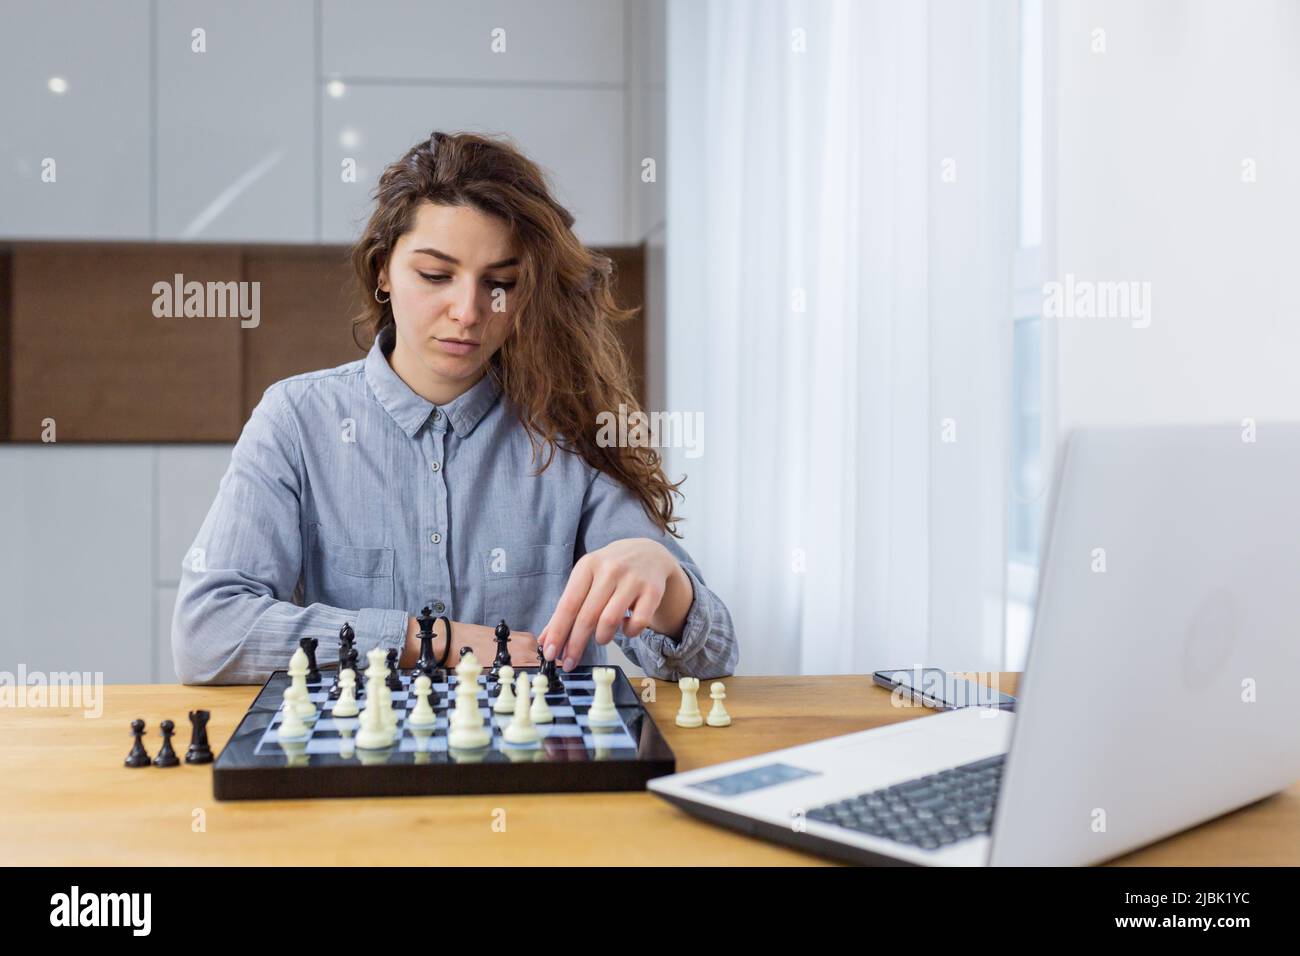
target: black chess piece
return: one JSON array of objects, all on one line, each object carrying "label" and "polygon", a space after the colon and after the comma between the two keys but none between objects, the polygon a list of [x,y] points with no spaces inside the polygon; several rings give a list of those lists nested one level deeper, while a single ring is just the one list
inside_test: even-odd
[{"label": "black chess piece", "polygon": [[359,667],[359,653],[355,646],[349,646],[347,654],[347,659],[346,666],[353,671],[356,678],[355,689],[356,698],[360,699],[364,693],[364,684]]},{"label": "black chess piece", "polygon": [[434,618],[429,607],[425,606],[417,620],[419,627],[420,650],[415,672],[429,676],[432,681],[437,666],[432,647],[434,636],[433,632]]},{"label": "black chess piece", "polygon": [[206,728],[211,713],[207,710],[189,711],[188,715],[192,728],[191,739],[185,759],[186,764],[204,764],[213,762],[213,756],[208,740]]},{"label": "black chess piece", "polygon": [[349,652],[354,646],[354,632],[350,624],[346,623],[341,628],[339,634],[339,644],[338,667],[334,680],[328,695],[330,699],[337,699],[341,695],[342,687],[340,680],[342,671],[348,668]]},{"label": "black chess piece", "polygon": [[510,666],[512,662],[508,647],[510,640],[510,630],[505,621],[501,619],[494,632],[497,650],[489,675],[492,681],[498,681],[501,667]]},{"label": "black chess piece", "polygon": [[318,638],[305,637],[299,639],[299,644],[308,657],[308,671],[306,679],[308,683],[320,683],[321,675],[316,658],[316,653],[319,643]]},{"label": "black chess piece", "polygon": [[388,674],[386,680],[386,686],[391,690],[396,691],[400,691],[402,687],[401,678],[398,669],[398,650],[394,648],[388,650],[386,659],[388,670]]},{"label": "black chess piece", "polygon": [[160,729],[163,740],[163,744],[158,754],[154,759],[154,765],[158,767],[176,767],[180,762],[173,748],[171,741],[174,730],[174,724],[172,720],[168,719],[161,722]]},{"label": "black chess piece", "polygon": [[134,738],[133,746],[124,762],[125,766],[133,768],[148,766],[151,764],[151,759],[142,742],[142,737],[145,727],[145,721],[137,718],[131,722],[131,727]]},{"label": "black chess piece", "polygon": [[563,692],[564,687],[558,673],[557,662],[554,660],[546,660],[543,654],[541,660],[540,673],[547,677],[548,683],[547,694],[557,694]]}]

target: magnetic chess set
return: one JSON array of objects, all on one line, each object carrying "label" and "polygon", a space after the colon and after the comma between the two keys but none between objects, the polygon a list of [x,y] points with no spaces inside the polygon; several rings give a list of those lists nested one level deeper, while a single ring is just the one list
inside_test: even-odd
[{"label": "magnetic chess set", "polygon": [[370,650],[364,688],[357,684],[358,655],[350,625],[340,632],[339,670],[324,677],[315,662],[316,638],[303,638],[286,671],[275,671],[267,680],[213,766],[214,796],[220,800],[534,792],[642,790],[649,779],[675,772],[675,756],[622,671],[615,667],[579,667],[564,673],[552,661],[533,668],[513,668],[508,651],[509,630],[504,621],[496,629],[497,656],[486,673],[470,648],[463,648],[455,670],[446,667],[452,641],[450,620],[442,616],[447,640],[441,662],[432,653],[434,620],[426,607],[419,619],[421,650],[417,666],[407,673],[397,668],[397,651]]}]

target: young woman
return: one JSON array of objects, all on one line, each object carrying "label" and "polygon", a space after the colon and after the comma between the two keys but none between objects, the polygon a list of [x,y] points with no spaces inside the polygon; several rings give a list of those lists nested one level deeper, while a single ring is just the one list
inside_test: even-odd
[{"label": "young woman", "polygon": [[336,659],[340,626],[351,622],[362,659],[372,647],[399,649],[401,666],[411,667],[420,651],[414,612],[426,605],[452,619],[455,648],[469,644],[485,662],[494,656],[491,627],[503,618],[515,632],[510,652],[518,664],[543,653],[566,668],[601,662],[611,640],[652,677],[719,676],[732,672],[739,654],[730,614],[675,539],[672,485],[652,448],[610,446],[597,440],[601,411],[637,407],[612,323],[623,316],[611,297],[612,262],[585,249],[572,232],[573,217],[551,197],[541,170],[504,140],[437,132],[383,171],[368,226],[352,253],[367,307],[354,323],[374,340],[364,360],[287,379],[268,388],[241,434],[219,492],[184,563],[172,632],[176,670],[185,683],[256,683],[286,663],[301,636],[318,637],[320,662]]}]

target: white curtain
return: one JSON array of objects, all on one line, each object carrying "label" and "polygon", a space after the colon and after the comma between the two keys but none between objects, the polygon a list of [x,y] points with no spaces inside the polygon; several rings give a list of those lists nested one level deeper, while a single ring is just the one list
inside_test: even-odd
[{"label": "white curtain", "polygon": [[670,472],[686,475],[684,541],[733,612],[742,642],[741,673],[862,673],[889,665],[997,669],[1002,657],[1011,228],[1015,218],[1014,6],[990,2],[669,0],[666,401],[668,410],[703,413],[703,455],[668,450]]}]

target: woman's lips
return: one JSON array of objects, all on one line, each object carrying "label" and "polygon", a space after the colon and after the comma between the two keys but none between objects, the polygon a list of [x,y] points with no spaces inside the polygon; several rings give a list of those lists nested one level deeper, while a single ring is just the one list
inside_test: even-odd
[{"label": "woman's lips", "polygon": [[474,341],[466,341],[451,339],[434,338],[443,351],[453,355],[463,356],[468,354],[478,348],[479,343]]}]

